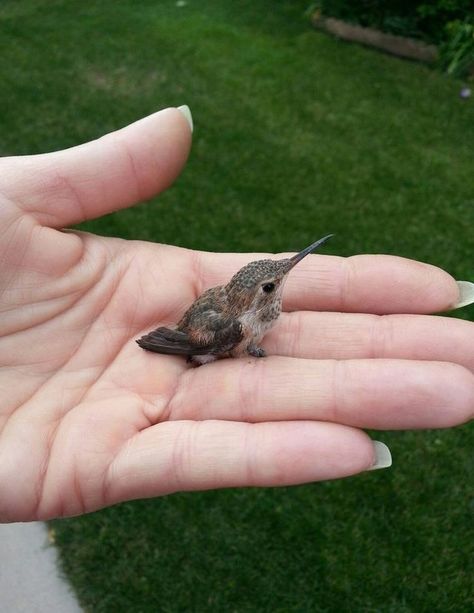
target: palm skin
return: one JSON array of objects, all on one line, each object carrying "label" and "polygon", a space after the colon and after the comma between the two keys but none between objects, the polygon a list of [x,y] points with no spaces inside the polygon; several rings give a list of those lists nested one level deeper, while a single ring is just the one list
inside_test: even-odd
[{"label": "palm skin", "polygon": [[458,288],[450,276],[434,267],[387,256],[360,256],[350,259],[310,255],[286,283],[283,316],[263,344],[271,356],[265,359],[224,360],[192,370],[182,357],[152,354],[140,350],[133,340],[154,326],[174,324],[202,290],[223,283],[256,254],[224,255],[193,252],[178,248],[63,231],[63,227],[148,198],[171,183],[185,162],[191,141],[189,128],[180,112],[170,108],[93,143],[61,153],[2,160],[0,264],[0,521],[22,521],[78,514],[129,499],[159,495],[175,491],[245,485],[281,485],[346,476],[371,468],[375,447],[361,428],[447,427],[471,419],[474,405],[474,334],[472,323],[423,315],[451,307],[458,299]]}]

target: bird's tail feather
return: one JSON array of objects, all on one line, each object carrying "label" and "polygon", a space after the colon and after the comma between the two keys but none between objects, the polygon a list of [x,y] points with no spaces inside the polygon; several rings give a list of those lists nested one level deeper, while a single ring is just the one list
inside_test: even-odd
[{"label": "bird's tail feather", "polygon": [[203,347],[198,347],[190,342],[188,335],[184,331],[174,330],[164,327],[160,327],[156,329],[136,340],[137,344],[144,349],[150,351],[163,354],[178,355],[202,355],[209,352],[209,348]]}]

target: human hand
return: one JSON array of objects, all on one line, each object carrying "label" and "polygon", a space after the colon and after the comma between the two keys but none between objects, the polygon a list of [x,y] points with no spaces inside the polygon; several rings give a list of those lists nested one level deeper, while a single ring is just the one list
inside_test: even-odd
[{"label": "human hand", "polygon": [[44,519],[87,512],[128,499],[155,496],[176,491],[236,486],[275,486],[342,477],[372,468],[380,450],[360,428],[435,428],[455,425],[472,418],[474,403],[474,325],[467,321],[424,315],[452,307],[460,298],[457,284],[447,273],[428,265],[389,256],[308,256],[290,275],[284,293],[284,314],[262,343],[271,356],[264,359],[226,359],[193,370],[182,357],[152,354],[139,349],[133,340],[156,325],[172,325],[203,289],[225,282],[246,262],[265,256],[199,253],[164,245],[106,238],[60,229],[148,198],[170,185],[185,162],[192,138],[188,125],[179,110],[167,109],[92,143],[53,154],[0,159],[0,521]]}]

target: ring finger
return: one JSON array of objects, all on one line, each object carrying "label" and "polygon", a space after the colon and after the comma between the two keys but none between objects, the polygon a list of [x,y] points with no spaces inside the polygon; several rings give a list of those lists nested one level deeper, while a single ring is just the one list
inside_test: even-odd
[{"label": "ring finger", "polygon": [[248,359],[219,361],[184,373],[173,398],[168,407],[168,420],[222,419],[249,422],[293,420],[316,420],[329,421],[362,428],[389,429],[436,428],[454,426],[472,418],[474,405],[474,375],[462,366],[446,362],[380,359],[372,360],[310,360],[274,356],[261,360]]}]

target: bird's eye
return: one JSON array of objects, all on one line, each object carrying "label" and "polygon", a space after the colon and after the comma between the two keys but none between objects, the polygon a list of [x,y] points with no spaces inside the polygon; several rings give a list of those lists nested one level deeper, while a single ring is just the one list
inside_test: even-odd
[{"label": "bird's eye", "polygon": [[267,283],[263,285],[262,288],[265,293],[271,293],[275,288],[275,284],[273,283]]}]

